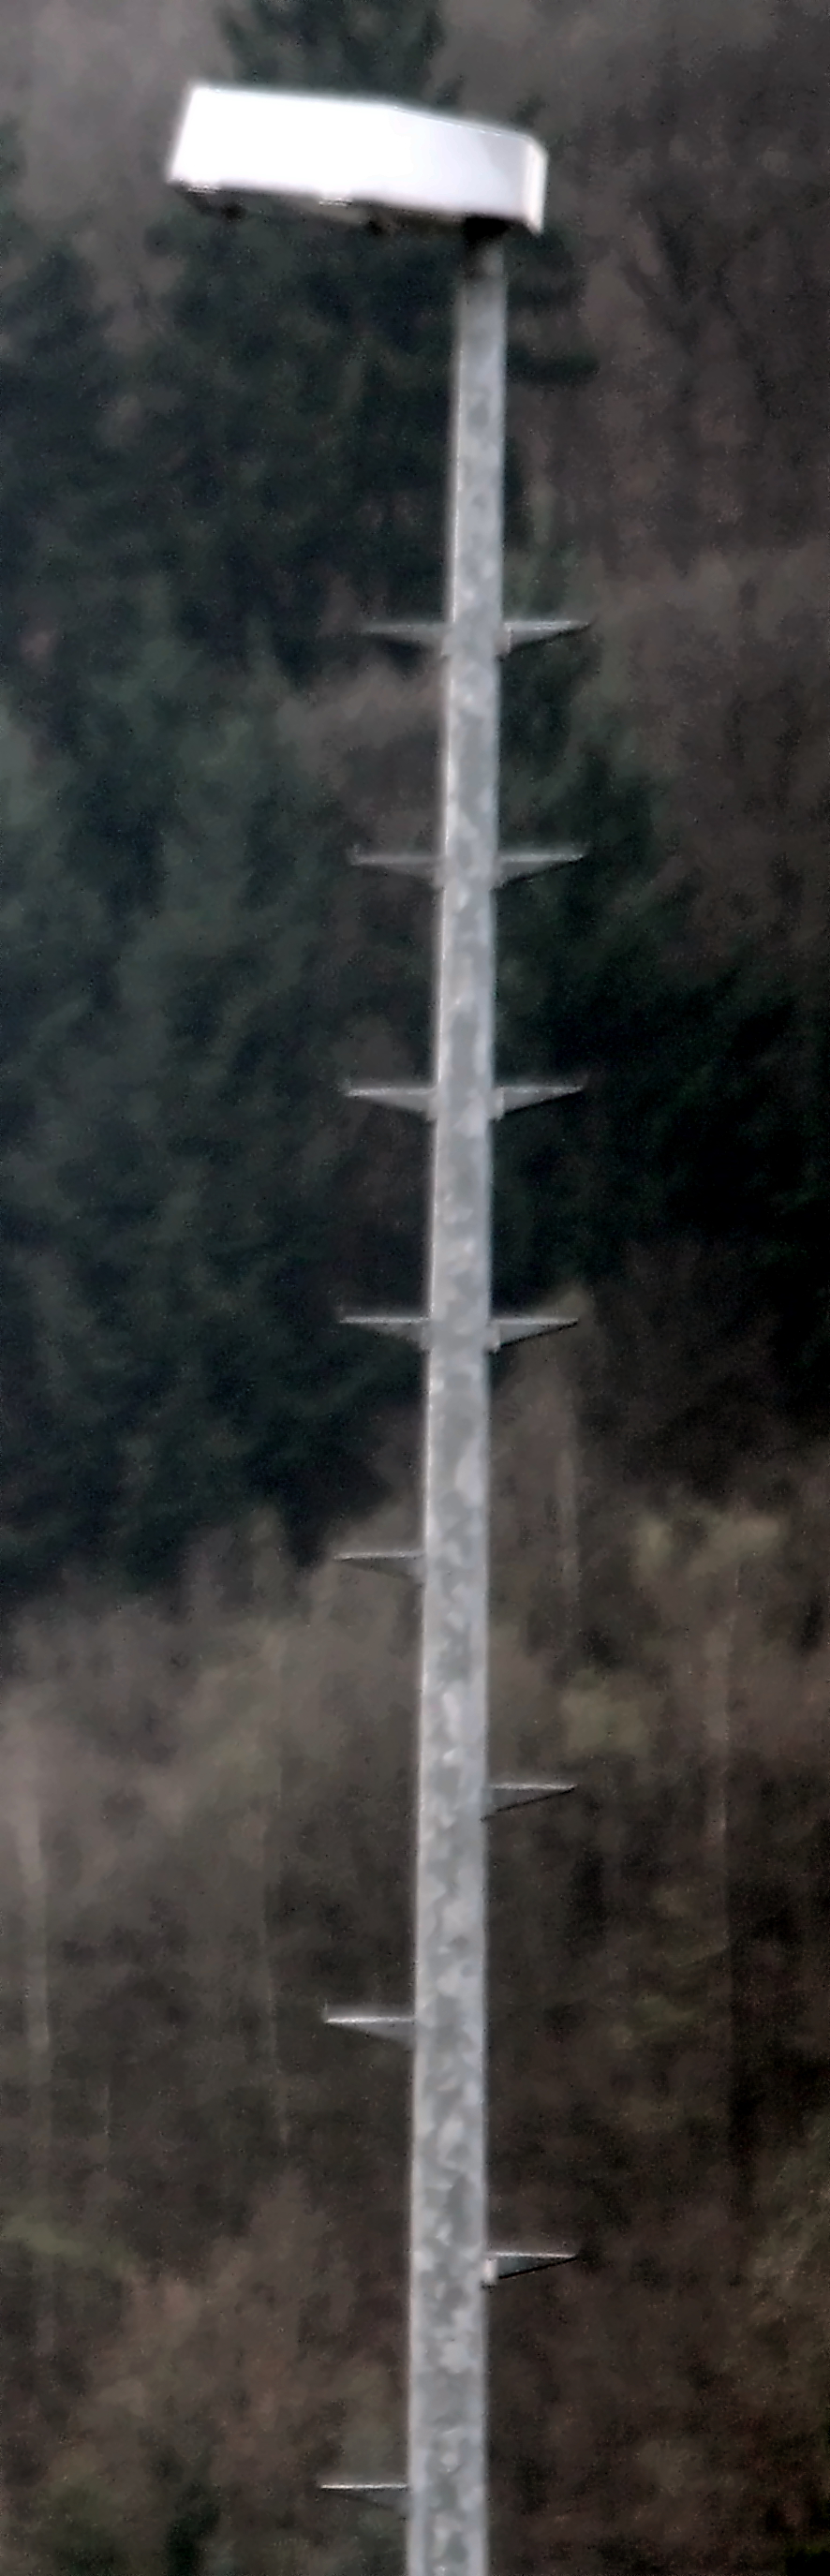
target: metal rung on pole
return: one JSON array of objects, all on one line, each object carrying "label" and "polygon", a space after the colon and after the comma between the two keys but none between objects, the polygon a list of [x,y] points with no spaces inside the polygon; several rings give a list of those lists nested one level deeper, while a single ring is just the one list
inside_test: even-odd
[{"label": "metal rung on pole", "polygon": [[508,2277],[525,2276],[577,2260],[578,2249],[567,2244],[550,2250],[534,2252],[504,2251],[494,2252],[486,2258],[483,2276],[485,2286],[494,2286]]},{"label": "metal rung on pole", "polygon": [[337,1553],[335,1562],[366,1569],[386,1571],[402,1575],[417,1583],[423,1580],[424,1565],[423,1552],[420,1548],[377,1548],[342,1550]]},{"label": "metal rung on pole", "polygon": [[[585,854],[583,849],[569,845],[550,850],[507,853],[496,859],[492,883],[496,888],[523,879],[530,879],[549,870],[575,865]],[[354,867],[382,870],[419,880],[434,888],[442,882],[442,862],[432,854],[414,853],[354,852],[350,861]]]},{"label": "metal rung on pole", "polygon": [[[499,622],[496,635],[496,649],[500,657],[506,657],[515,651],[575,636],[588,631],[591,619],[552,616],[545,618],[513,619]],[[361,624],[359,631],[366,637],[414,649],[437,651],[443,658],[451,652],[453,643],[452,623],[436,620],[374,619]]]},{"label": "metal rung on pole", "polygon": [[373,853],[353,852],[351,858],[351,864],[356,867],[384,870],[424,880],[431,884],[435,881],[438,863],[432,855],[419,853],[388,854],[383,852]]},{"label": "metal rung on pole", "polygon": [[506,1115],[538,1106],[550,1104],[579,1095],[585,1088],[584,1078],[573,1080],[565,1080],[536,1083],[513,1083],[500,1086],[494,1091],[490,1115],[496,1120],[500,1120]]},{"label": "metal rung on pole", "polygon": [[485,1817],[492,1818],[497,1814],[527,1807],[573,1793],[577,1783],[567,1778],[539,1782],[513,1781],[489,1784],[485,1800]]},{"label": "metal rung on pole", "polygon": [[508,620],[501,629],[500,650],[504,654],[575,636],[588,631],[591,619],[556,616],[548,618],[529,618]]},{"label": "metal rung on pole", "polygon": [[578,863],[586,855],[583,849],[567,845],[560,848],[547,851],[530,851],[504,854],[496,862],[494,882],[499,886],[540,875],[552,868],[568,867]]},{"label": "metal rung on pole", "polygon": [[344,1096],[350,1100],[410,1112],[428,1120],[435,1115],[435,1088],[428,1084],[382,1083],[358,1083],[348,1082],[343,1085]]},{"label": "metal rung on pole", "polygon": [[579,1319],[575,1316],[548,1315],[548,1316],[493,1318],[488,1326],[485,1337],[485,1346],[490,1352],[495,1353],[510,1345],[549,1334],[572,1329],[577,1325]]},{"label": "metal rung on pole", "polygon": [[[436,1116],[437,1096],[435,1086],[427,1084],[359,1083],[346,1082],[343,1087],[345,1097],[353,1101],[414,1113],[429,1121]],[[495,1086],[488,1109],[491,1120],[500,1121],[508,1114],[576,1096],[585,1089],[584,1079],[531,1083],[512,1083]]]},{"label": "metal rung on pole", "polygon": [[409,2049],[414,2043],[414,2020],[412,2014],[382,2012],[369,2009],[343,2009],[326,2007],[323,2016],[325,2024],[329,2027],[392,2042]]},{"label": "metal rung on pole", "polygon": [[408,2511],[408,2489],[405,2481],[370,2481],[353,2479],[321,2480],[319,2492],[342,2496],[395,2512],[404,2518]]},{"label": "metal rung on pole", "polygon": [[[544,1316],[490,1318],[481,1331],[480,1350],[494,1354],[510,1345],[556,1332],[573,1329],[580,1319],[575,1316],[548,1315]],[[374,1331],[384,1336],[409,1341],[426,1353],[433,1348],[435,1336],[435,1319],[428,1315],[342,1313],[340,1323],[349,1328]]]},{"label": "metal rung on pole", "polygon": [[340,1315],[340,1323],[346,1327],[377,1332],[384,1336],[408,1341],[425,1350],[428,1344],[430,1327],[429,1318],[421,1315],[364,1314],[347,1312]]}]

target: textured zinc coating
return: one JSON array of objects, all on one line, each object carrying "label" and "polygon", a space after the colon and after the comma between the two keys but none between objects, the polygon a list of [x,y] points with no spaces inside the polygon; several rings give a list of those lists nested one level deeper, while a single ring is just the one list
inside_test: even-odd
[{"label": "textured zinc coating", "polygon": [[487,2553],[485,2066],[485,1814],[487,1799],[487,1664],[491,1119],[493,1091],[494,889],[497,863],[506,299],[502,250],[493,244],[467,249],[457,297],[452,498],[444,683],[442,879],[440,890],[424,1512],[424,1566],[416,1904],[416,1975],[411,2186],[407,2576],[485,2576]]},{"label": "textured zinc coating", "polygon": [[541,229],[547,158],[531,137],[383,104],[198,88],[189,93],[167,174],[174,184],[206,197],[278,196],[330,214],[387,211],[465,225],[456,315],[449,572],[443,620],[387,621],[363,629],[440,654],[444,679],[442,835],[436,854],[355,854],[357,864],[424,877],[438,895],[436,1046],[431,1082],[348,1084],[350,1097],[418,1114],[432,1125],[433,1171],[430,1277],[426,1314],[343,1318],[412,1341],[425,1353],[427,1384],[423,1533],[420,1545],[344,1550],[343,1561],[397,1572],[423,1588],[414,2012],[339,2007],[324,2014],[329,2026],[396,2043],[413,2058],[408,2458],[406,2480],[329,2479],[325,2491],[386,2505],[406,2516],[408,2576],[487,2576],[487,2420],[485,2297],[501,2279],[572,2260],[574,2248],[490,2249],[486,2221],[486,1972],[485,1827],[499,1812],[570,1792],[571,1781],[490,1781],[487,1763],[487,1656],[490,1352],[572,1322],[567,1316],[492,1317],[490,1298],[491,1133],[494,1120],[580,1089],[575,1081],[494,1083],[494,898],[497,887],[580,858],[578,849],[498,851],[499,671],[504,655],[578,630],[583,620],[504,618],[502,592],[506,298],[502,251],[494,235],[511,222]]}]

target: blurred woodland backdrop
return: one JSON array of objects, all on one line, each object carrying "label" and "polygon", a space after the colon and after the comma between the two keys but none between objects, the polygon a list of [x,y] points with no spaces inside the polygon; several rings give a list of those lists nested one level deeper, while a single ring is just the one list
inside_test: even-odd
[{"label": "blurred woodland backdrop", "polygon": [[493,1837],[493,2205],[509,2234],[573,2230],[583,2259],[560,2278],[503,2289],[493,2319],[494,2546],[509,2575],[559,2563],[577,2576],[830,2568],[830,1021],[826,713],[830,21],[823,0],[0,0],[0,2558],[11,2576],[394,2576],[401,2545],[317,2493],[321,2471],[394,2475],[402,2450],[405,2104],[399,2070],[322,2030],[322,2001],[406,1993],[415,1648],[413,1604],[330,1561],[344,1531],[404,1533],[413,1525],[418,1471],[417,1380],[335,1322],[350,1300],[418,1295],[424,1168],[404,1123],[341,1101],[344,1073],[422,1072],[428,1046],[427,898],[345,865],[350,850],[429,843],[436,707],[429,678],[356,640],[359,616],[430,609],[441,579],[450,262],[442,251],[250,221],[230,228],[166,202],[159,175],[183,78],[233,76],[512,108],[534,121],[553,152],[550,232],[512,259],[510,605],[579,603],[592,634],[508,671],[504,722],[504,832],[577,836],[580,868],[504,896],[498,1042],[504,1074],[587,1068],[585,1097],[498,1140],[496,1262],[500,1295],[524,1303],[569,1291],[582,1325],[562,1352],[535,1352],[496,1377],[494,1478],[494,1729],[505,1759],[571,1765],[577,1789],[557,1813],[503,1820]]}]

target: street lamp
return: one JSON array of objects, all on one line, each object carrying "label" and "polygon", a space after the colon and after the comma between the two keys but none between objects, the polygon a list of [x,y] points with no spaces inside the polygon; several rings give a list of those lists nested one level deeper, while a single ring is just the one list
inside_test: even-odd
[{"label": "street lamp", "polygon": [[486,2289],[504,2276],[568,2259],[571,2249],[493,2250],[486,2221],[486,1827],[499,1810],[558,1794],[567,1782],[491,1782],[488,1770],[489,1354],[570,1320],[553,1316],[494,1318],[491,1311],[492,1122],[508,1111],[555,1099],[578,1086],[557,1080],[498,1086],[494,1068],[494,894],[502,883],[578,857],[574,850],[500,852],[498,798],[501,659],[513,649],[576,632],[576,620],[505,618],[502,593],[506,298],[503,237],[511,229],[542,231],[548,159],[536,140],[512,129],[380,102],[198,85],[187,94],[167,171],[172,185],[225,211],[268,202],[354,223],[457,228],[462,244],[456,300],[448,579],[442,620],[376,622],[368,632],[437,651],[443,666],[442,826],[435,856],[374,854],[363,863],[417,874],[433,884],[440,909],[433,1069],[427,1084],[355,1085],[354,1096],[421,1114],[433,1127],[428,1311],[347,1319],[412,1341],[425,1353],[427,1389],[422,1531],[413,1550],[372,1551],[362,1561],[408,1572],[422,1587],[414,2010],[330,2013],[331,2024],[397,2042],[413,2052],[410,2242],[408,2452],[405,2482],[338,2481],[336,2490],[396,2505],[407,2515],[408,2576],[485,2576],[487,2553]]},{"label": "street lamp", "polygon": [[493,124],[472,122],[386,102],[197,84],[188,91],[166,172],[171,185],[221,205],[270,201],[359,223],[373,220],[458,227],[472,218],[504,226],[519,224],[538,234],[544,222],[547,156],[535,139]]}]

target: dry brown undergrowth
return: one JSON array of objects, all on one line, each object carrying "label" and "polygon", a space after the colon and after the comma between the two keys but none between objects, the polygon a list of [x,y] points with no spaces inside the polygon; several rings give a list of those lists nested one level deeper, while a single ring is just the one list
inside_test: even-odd
[{"label": "dry brown undergrowth", "polygon": [[[0,1999],[6,2111],[0,2144],[8,2476],[15,2499],[33,2477],[50,2501],[38,2548],[47,2561],[62,2510],[111,2512],[125,2496],[149,2566],[186,2480],[206,2475],[247,2564],[265,2569],[287,2546],[307,2564],[334,2545],[311,2475],[324,2454],[392,2473],[399,2455],[405,2103],[395,2069],[319,2030],[320,2003],[406,1995],[416,1608],[404,1587],[328,1565],[296,1584],[264,1522],[246,1541],[205,1546],[177,1605],[66,1602],[25,1622],[1,1705],[0,1775],[5,1905]],[[495,2501],[505,2560],[594,2549],[624,2514],[644,2551],[694,2565],[765,2565],[765,2511],[803,2521],[815,2483],[816,2320],[795,2316],[785,2374],[777,2374],[767,2315],[778,2228],[775,2178],[830,2064],[824,1889],[830,1665],[826,1627],[828,1458],[763,1457],[717,1505],[619,1464],[597,1428],[596,1330],[587,1314],[580,1362],[540,1352],[518,1365],[497,1396],[494,1447],[494,1760],[532,1770],[570,1764],[578,1790],[564,1806],[500,1825],[493,1855],[493,2211],[509,2233],[574,2229],[588,2268],[498,2310]],[[771,2191],[769,2254],[758,2345],[751,2287]],[[403,1493],[374,1526],[400,1539],[412,1518]]]}]

